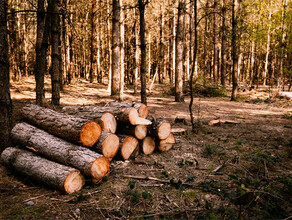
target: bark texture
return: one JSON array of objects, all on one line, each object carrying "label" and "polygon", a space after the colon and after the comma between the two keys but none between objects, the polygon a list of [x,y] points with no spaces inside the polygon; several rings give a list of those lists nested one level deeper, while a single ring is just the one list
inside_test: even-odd
[{"label": "bark texture", "polygon": [[152,124],[149,128],[149,134],[152,136],[156,137],[160,140],[166,139],[170,134],[171,132],[171,126],[170,122],[167,121],[161,118],[155,119],[157,118],[151,117],[147,118],[152,122]]},{"label": "bark texture", "polygon": [[134,102],[130,103],[126,102],[110,102],[109,101],[108,106],[115,107],[132,107],[136,109],[138,111],[139,117],[143,118],[147,118],[147,117],[149,113],[149,111],[147,105],[146,105],[142,103],[138,103]]},{"label": "bark texture", "polygon": [[23,150],[15,148],[10,147],[2,152],[1,157],[2,160],[7,167],[12,168],[23,175],[27,176],[31,179],[65,192],[70,194],[81,190],[85,182],[83,177],[81,173],[77,170],[73,168],[53,162],[38,156],[30,152]]},{"label": "bark texture", "polygon": [[72,166],[78,169],[83,173],[88,176],[90,176],[94,179],[100,179],[109,172],[109,163],[107,159],[101,155],[90,150],[86,148],[74,145],[52,135],[44,131],[37,128],[26,123],[19,123],[13,128],[11,133],[13,142],[20,145],[27,146],[33,149],[47,158],[61,163],[67,165]]},{"label": "bark texture", "polygon": [[52,134],[74,143],[80,143],[85,146],[90,147],[94,145],[98,140],[100,136],[101,132],[101,127],[97,122],[88,120],[57,112],[53,110],[47,108],[43,108],[36,105],[29,104],[22,109],[22,116],[24,120]]}]

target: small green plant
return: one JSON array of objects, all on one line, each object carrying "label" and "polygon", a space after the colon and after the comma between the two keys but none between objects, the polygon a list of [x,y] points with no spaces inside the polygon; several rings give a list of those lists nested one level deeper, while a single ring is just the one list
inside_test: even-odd
[{"label": "small green plant", "polygon": [[169,178],[169,175],[167,171],[165,170],[164,169],[161,173],[163,176],[167,178],[168,176]]},{"label": "small green plant", "polygon": [[148,200],[151,201],[152,201],[153,197],[152,199],[152,194],[146,191],[145,190],[142,194],[142,196],[143,198]]},{"label": "small green plant", "polygon": [[209,144],[207,145],[206,145],[203,151],[203,155],[205,156],[218,155],[224,155],[225,153],[224,148],[221,146],[217,144]]},{"label": "small green plant", "polygon": [[129,181],[128,185],[131,190],[135,188],[136,181]]},{"label": "small green plant", "polygon": [[288,112],[290,111],[286,112],[283,116],[284,119],[287,119],[292,120],[292,112]]}]

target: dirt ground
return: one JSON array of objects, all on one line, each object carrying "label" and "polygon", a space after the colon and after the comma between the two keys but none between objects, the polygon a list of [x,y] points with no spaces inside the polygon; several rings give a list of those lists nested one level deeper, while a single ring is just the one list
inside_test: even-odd
[{"label": "dirt ground", "polygon": [[[164,219],[283,219],[292,217],[292,101],[269,98],[268,91],[254,91],[241,92],[239,100],[235,102],[230,102],[228,97],[205,97],[195,98],[193,107],[197,132],[192,134],[188,109],[189,97],[185,97],[185,103],[177,103],[173,101],[174,97],[169,95],[169,86],[155,85],[154,90],[148,98],[148,103],[150,114],[170,120],[173,126],[187,129],[187,133],[176,137],[177,142],[170,151],[162,153],[156,152],[149,156],[141,155],[133,161],[111,161],[111,173],[109,177],[104,178],[102,182],[95,184],[88,180],[84,189],[77,193],[66,195],[19,175],[0,164],[0,219],[126,219],[130,218],[137,219],[143,218]],[[61,96],[61,105],[103,105],[112,100],[109,96],[106,86],[98,84],[90,84],[85,81],[81,80],[65,86]],[[11,93],[14,109],[13,116],[14,124],[21,120],[20,113],[21,107],[28,103],[34,103],[34,79],[30,77],[17,82],[11,82]],[[134,95],[132,88],[128,88],[124,97],[125,101],[139,101],[139,95]],[[211,126],[207,124],[214,119],[236,122]],[[174,123],[177,117],[186,119],[182,122]],[[46,87],[48,99],[50,88]]]}]

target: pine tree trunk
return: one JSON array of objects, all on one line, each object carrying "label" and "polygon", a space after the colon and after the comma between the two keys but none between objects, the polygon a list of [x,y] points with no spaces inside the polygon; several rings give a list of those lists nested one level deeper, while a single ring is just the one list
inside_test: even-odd
[{"label": "pine tree trunk", "polygon": [[91,176],[92,178],[97,180],[100,179],[108,173],[109,173],[109,161],[105,157],[86,148],[72,144],[60,138],[54,136],[42,130],[30,125],[26,123],[19,123],[12,129],[11,133],[13,142],[20,145],[28,147],[33,150],[39,153],[45,157],[52,160],[59,162],[65,165],[72,166],[78,169],[87,176]]},{"label": "pine tree trunk", "polygon": [[9,147],[1,154],[1,158],[3,162],[7,167],[12,168],[16,171],[30,178],[35,181],[42,183],[50,187],[58,189],[69,194],[76,192],[82,189],[85,183],[84,177],[82,175],[79,171],[73,168],[53,162],[38,156],[30,152],[20,149]]},{"label": "pine tree trunk", "polygon": [[185,4],[185,0],[180,0],[179,2],[178,15],[177,31],[176,38],[176,43],[175,48],[176,52],[175,63],[176,63],[175,68],[175,101],[178,102],[182,102],[184,101],[183,90],[183,51],[184,47],[183,43],[184,37],[184,16]]},{"label": "pine tree trunk", "polygon": [[222,22],[222,35],[221,52],[221,84],[224,88],[225,87],[225,83],[226,67],[226,33],[226,0],[223,0],[222,7],[222,17],[223,15]]},{"label": "pine tree trunk", "polygon": [[120,19],[120,1],[118,0],[113,0],[113,5],[112,34],[112,73],[111,96],[115,96],[116,94],[119,98],[120,92],[120,23],[119,25]]},{"label": "pine tree trunk", "polygon": [[0,122],[1,126],[0,131],[0,152],[11,145],[10,136],[10,132],[12,124],[11,120],[12,116],[12,104],[10,96],[9,81],[9,66],[8,53],[7,30],[7,1],[1,1],[0,4],[0,86]]},{"label": "pine tree trunk", "polygon": [[[134,30],[135,36],[135,65],[134,82],[134,93],[137,94],[138,92],[138,83],[139,67],[139,36],[138,32],[139,33],[138,29],[135,28]],[[137,13],[135,8],[135,18],[136,20],[137,19],[137,15],[136,15]],[[135,19],[135,23],[136,25],[137,23],[137,22]]]},{"label": "pine tree trunk", "polygon": [[264,70],[263,77],[263,85],[267,85],[267,81],[268,69],[269,56],[270,50],[270,44],[271,26],[270,22],[271,22],[272,13],[270,10],[268,20],[269,23],[268,26],[267,41],[266,54]]},{"label": "pine tree trunk", "polygon": [[[109,62],[108,66],[109,70],[108,71],[108,92],[111,92],[112,84],[112,52],[111,35],[111,28],[110,19],[107,19],[107,44],[109,53],[108,54],[108,60]],[[110,0],[107,0],[107,14],[110,14]]]},{"label": "pine tree trunk", "polygon": [[146,50],[145,31],[145,6],[146,6],[143,0],[138,0],[139,5],[140,23],[140,39],[141,57],[140,71],[141,89],[141,102],[146,105],[147,105],[147,101],[146,84]]},{"label": "pine tree trunk", "polygon": [[[217,47],[217,32],[216,28],[217,22],[217,15],[218,14],[214,13],[213,31],[213,78],[215,83],[217,83],[218,79],[218,69],[217,62],[218,58]],[[214,1],[214,11],[216,11],[217,5],[217,1],[215,0]]]},{"label": "pine tree trunk", "polygon": [[51,20],[51,61],[52,59],[51,66],[51,70],[50,68],[51,75],[52,95],[52,104],[55,105],[59,105],[60,103],[60,80],[61,82],[60,75],[60,53],[59,48],[60,32],[59,25],[60,27],[59,10],[58,6],[59,4],[59,0],[52,0],[53,4],[52,9],[53,7],[53,12]]},{"label": "pine tree trunk", "polygon": [[121,51],[120,60],[121,58],[120,77],[120,85],[119,100],[122,101],[123,99],[124,88],[125,70],[125,24],[124,20],[125,20],[123,5],[123,0],[120,0],[121,13],[120,16],[121,21],[120,22],[120,31]]},{"label": "pine tree trunk", "polygon": [[101,127],[97,122],[68,115],[51,110],[51,109],[39,107],[40,106],[30,104],[26,106],[22,109],[22,115],[24,120],[42,129],[47,131],[52,134],[74,143],[81,144],[88,147],[91,147],[99,140],[101,132]]},{"label": "pine tree trunk", "polygon": [[90,83],[93,83],[97,78],[98,71],[97,60],[97,49],[98,51],[97,40],[98,33],[97,31],[98,23],[97,4],[96,0],[92,0],[91,5],[92,3],[91,10],[91,36],[90,55],[90,66],[89,75]]}]

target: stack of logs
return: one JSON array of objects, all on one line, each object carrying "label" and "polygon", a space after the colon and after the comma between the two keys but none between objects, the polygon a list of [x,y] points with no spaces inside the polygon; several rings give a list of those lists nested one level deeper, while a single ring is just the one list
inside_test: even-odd
[{"label": "stack of logs", "polygon": [[11,147],[4,150],[1,155],[2,162],[11,168],[22,174],[30,177],[38,181],[68,193],[72,193],[81,190],[85,182],[83,175],[89,177],[95,182],[101,180],[105,175],[109,175],[110,169],[110,161],[114,158],[126,160],[133,159],[141,152],[145,154],[152,154],[156,149],[160,151],[169,151],[175,142],[174,136],[171,132],[171,126],[170,122],[152,117],[148,117],[148,107],[140,103],[132,103],[110,102],[105,107],[93,106],[69,106],[63,107],[62,113],[49,109],[30,104],[21,109],[24,122],[16,124],[11,133],[12,139],[14,144],[24,147],[26,149],[15,148]]}]

